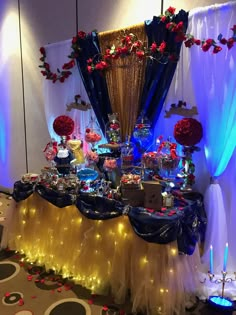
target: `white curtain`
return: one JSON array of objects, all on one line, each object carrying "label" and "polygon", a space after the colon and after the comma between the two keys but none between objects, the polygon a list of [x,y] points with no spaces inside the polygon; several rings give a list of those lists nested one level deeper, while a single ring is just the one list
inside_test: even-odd
[{"label": "white curtain", "polygon": [[[75,101],[74,96],[79,94],[81,97],[78,102],[82,100],[89,103],[89,100],[85,89],[78,70],[77,65],[76,65],[70,70],[73,74],[62,83],[58,81],[54,83],[50,80],[45,79],[43,89],[46,120],[51,138],[55,138],[58,142],[60,140],[53,129],[53,122],[56,117],[60,115],[66,115],[72,118],[75,123],[75,128],[74,135],[78,138],[84,139],[85,128],[89,125],[91,117],[96,118],[93,110],[83,111],[75,109],[71,109],[71,111],[67,111],[67,105]],[[63,64],[69,61],[68,56],[71,51],[71,39],[57,43],[51,44],[45,46],[47,61],[50,65],[51,72],[56,72],[57,68],[62,69]],[[89,149],[89,145],[84,140],[84,149],[85,153]],[[97,123],[95,118],[95,124]]]},{"label": "white curtain", "polygon": [[[223,188],[220,181],[221,175],[226,171],[230,160],[235,150],[236,126],[236,50],[234,46],[230,51],[225,45],[220,53],[216,54],[212,54],[212,48],[207,52],[203,52],[200,47],[194,46],[189,50],[190,58],[189,62],[194,92],[200,115],[200,120],[203,126],[204,134],[203,139],[204,149],[208,170],[212,178],[205,192],[205,206],[208,220],[204,250],[204,254],[202,258],[203,263],[209,265],[209,249],[211,244],[213,246],[214,258],[214,272],[218,273],[222,270],[225,244],[229,241],[229,248],[231,248],[231,242],[229,239],[229,230],[227,224],[227,216],[231,209],[225,208],[224,196],[229,190],[233,195],[233,187],[229,185]],[[196,38],[203,40],[204,39],[213,38],[218,42],[217,38],[220,33],[227,39],[233,36],[232,28],[236,22],[236,2],[229,2],[224,4],[195,9],[190,12],[188,32]]]}]

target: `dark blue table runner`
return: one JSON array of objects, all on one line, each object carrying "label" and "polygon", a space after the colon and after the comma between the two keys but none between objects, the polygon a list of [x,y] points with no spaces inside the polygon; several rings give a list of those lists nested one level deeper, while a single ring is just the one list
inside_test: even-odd
[{"label": "dark blue table runner", "polygon": [[86,194],[76,195],[65,193],[61,193],[39,184],[22,183],[21,181],[17,181],[14,185],[13,196],[14,200],[18,202],[27,199],[35,190],[41,197],[57,207],[61,208],[75,204],[77,208],[86,218],[94,220],[107,220],[124,215],[128,216],[132,229],[139,237],[148,242],[162,244],[166,244],[176,240],[177,241],[179,253],[192,255],[195,249],[196,243],[204,239],[206,223],[202,194],[194,193],[188,193],[183,195],[185,199],[176,197],[172,208],[163,208],[158,211],[141,207],[133,207],[116,200],[98,196]]}]

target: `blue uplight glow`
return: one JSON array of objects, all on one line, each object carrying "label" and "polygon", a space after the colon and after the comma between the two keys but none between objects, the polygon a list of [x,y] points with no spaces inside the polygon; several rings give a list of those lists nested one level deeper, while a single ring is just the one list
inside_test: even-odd
[{"label": "blue uplight glow", "polygon": [[233,302],[232,302],[228,299],[223,297],[217,296],[213,296],[209,298],[210,302],[214,304],[216,305],[214,306],[217,306],[227,308],[231,308],[233,306]]},{"label": "blue uplight glow", "polygon": [[7,145],[6,141],[7,137],[6,136],[6,132],[7,130],[5,121],[6,121],[3,116],[1,112],[0,115],[0,160],[3,165],[6,163],[6,151]]},{"label": "blue uplight glow", "polygon": [[[225,170],[234,151],[236,147],[235,136],[236,138],[236,123],[235,125],[236,113],[235,109],[236,103],[235,79],[235,75],[231,75],[225,84],[227,87],[227,93],[224,97],[224,99],[216,94],[211,100],[211,104],[214,104],[214,111],[212,111],[211,119],[206,119],[203,115],[202,120],[203,126],[203,130],[207,130],[207,134],[205,138],[205,153],[208,163],[209,170],[212,175],[217,177],[221,175]],[[215,133],[217,129],[219,132]]]}]

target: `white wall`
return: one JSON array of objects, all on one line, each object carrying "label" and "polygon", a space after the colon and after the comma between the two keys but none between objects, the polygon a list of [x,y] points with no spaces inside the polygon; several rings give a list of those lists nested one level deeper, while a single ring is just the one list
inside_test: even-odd
[{"label": "white wall", "polygon": [[19,25],[18,9],[15,0],[8,0],[8,1],[0,3],[0,48],[0,117],[0,185],[10,187],[18,170],[25,171],[26,167],[25,140],[23,106],[23,94],[22,87],[21,62],[19,32],[18,24]]},{"label": "white wall", "polygon": [[[0,124],[0,189],[11,189],[15,181],[26,172],[38,172],[45,163],[42,151],[49,138],[44,112],[42,88],[43,78],[38,67],[40,54],[39,50],[40,46],[50,43],[72,38],[76,34],[77,21],[76,16],[78,16],[78,30],[91,31],[95,29],[99,32],[126,27],[143,21],[161,13],[161,1],[151,0],[77,0],[78,8],[78,15],[76,15],[76,0],[20,0],[20,9],[17,0],[1,0],[0,5]],[[226,1],[213,0],[183,1],[165,0],[163,8],[167,9],[170,5],[176,7],[177,11],[182,8],[187,11],[195,7]]]}]

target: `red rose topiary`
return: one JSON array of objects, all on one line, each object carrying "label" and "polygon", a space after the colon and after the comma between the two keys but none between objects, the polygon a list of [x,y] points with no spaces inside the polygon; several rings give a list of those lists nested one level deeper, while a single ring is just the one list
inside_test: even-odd
[{"label": "red rose topiary", "polygon": [[202,138],[203,134],[203,130],[202,126],[200,122],[193,118],[183,118],[175,124],[174,129],[174,137],[177,142],[182,145],[187,146],[193,146],[200,142]]},{"label": "red rose topiary", "polygon": [[65,115],[61,115],[61,116],[56,117],[53,123],[53,128],[57,135],[62,136],[68,136],[72,134],[74,130],[74,121],[70,117]]}]

